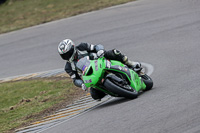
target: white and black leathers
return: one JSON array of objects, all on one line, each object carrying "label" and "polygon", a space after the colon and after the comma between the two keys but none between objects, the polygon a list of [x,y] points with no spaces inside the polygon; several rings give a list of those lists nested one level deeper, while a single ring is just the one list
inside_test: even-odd
[{"label": "white and black leathers", "polygon": [[97,54],[96,53],[101,50],[104,50],[104,46],[100,44],[96,45],[86,43],[82,43],[78,45],[75,48],[75,50],[76,52],[74,57],[73,60],[67,61],[65,66],[65,70],[70,76],[73,80],[74,84],[78,87],[82,87],[80,86],[84,83],[83,82],[79,75],[78,74],[77,70],[76,69],[76,64],[78,60],[86,56],[88,56],[92,59],[96,58],[97,56]]}]

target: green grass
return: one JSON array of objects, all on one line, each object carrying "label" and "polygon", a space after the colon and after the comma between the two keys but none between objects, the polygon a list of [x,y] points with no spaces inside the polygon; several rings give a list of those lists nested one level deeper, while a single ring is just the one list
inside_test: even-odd
[{"label": "green grass", "polygon": [[23,28],[48,22],[50,21],[68,17],[87,12],[100,9],[111,6],[128,2],[135,0],[9,0],[4,4],[0,5],[0,33],[3,33]]},{"label": "green grass", "polygon": [[[10,131],[9,130],[20,126],[31,122],[40,118],[41,118],[41,115],[45,115],[43,111],[48,109],[57,104],[74,98],[80,90],[74,88],[73,84],[70,79],[66,80],[66,79],[57,80],[53,79],[39,79],[37,80],[23,81],[4,83],[0,84],[0,132]],[[30,100],[30,102],[26,102],[26,100]],[[13,109],[10,108],[12,107]]]}]

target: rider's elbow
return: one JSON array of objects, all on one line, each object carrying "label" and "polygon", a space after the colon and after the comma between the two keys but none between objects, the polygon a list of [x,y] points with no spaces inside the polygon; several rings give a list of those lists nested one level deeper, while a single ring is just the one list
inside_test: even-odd
[{"label": "rider's elbow", "polygon": [[81,86],[83,83],[84,82],[80,79],[73,79],[73,82],[75,86],[80,87],[81,87]]}]

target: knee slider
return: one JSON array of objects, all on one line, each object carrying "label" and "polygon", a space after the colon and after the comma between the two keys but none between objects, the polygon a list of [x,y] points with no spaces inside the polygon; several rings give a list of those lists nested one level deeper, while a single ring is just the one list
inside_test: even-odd
[{"label": "knee slider", "polygon": [[118,50],[114,49],[113,51],[115,55],[120,55],[122,53]]}]

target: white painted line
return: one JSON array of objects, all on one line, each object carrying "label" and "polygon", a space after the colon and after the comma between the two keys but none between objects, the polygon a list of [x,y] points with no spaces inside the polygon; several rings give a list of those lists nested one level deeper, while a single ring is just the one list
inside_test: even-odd
[{"label": "white painted line", "polygon": [[[108,100],[106,97],[106,100],[102,100],[101,103],[100,103],[95,106],[94,106],[83,112],[68,119],[63,121],[58,124],[56,124],[52,126],[47,128],[37,132],[40,133],[46,130],[54,127],[65,122],[77,117],[86,113],[98,107],[107,102],[111,101],[111,100],[115,98],[113,97],[108,97]],[[104,98],[103,97],[103,99],[104,99]]]},{"label": "white painted line", "polygon": [[142,64],[141,62],[142,66],[144,66],[148,68],[148,72],[146,74],[150,76],[153,72],[154,71],[154,67],[150,64],[142,62]]},{"label": "white painted line", "polygon": [[54,70],[45,71],[41,72],[38,72],[26,74],[15,76],[13,76],[5,78],[1,78],[0,81],[7,81],[20,77],[25,77],[35,74],[36,74],[38,75],[34,77],[40,77],[40,75],[44,74],[45,75],[51,73],[55,73],[56,72],[60,73],[63,72],[64,74],[64,69],[56,69]]},{"label": "white painted line", "polygon": [[[38,132],[43,131],[51,127],[51,126],[55,126],[59,124],[64,122],[65,121],[85,112],[88,110],[89,110],[94,107],[97,106],[103,102],[104,102],[110,99],[110,96],[107,96],[103,98],[102,101],[96,102],[98,101],[92,100],[95,102],[90,102],[90,104],[87,104],[80,107],[76,107],[76,108],[80,108],[80,110],[74,111],[74,116],[73,113],[71,112],[69,111],[73,111],[74,109],[63,111],[67,114],[62,114],[62,112],[60,112],[59,111],[58,116],[54,116],[43,120],[41,121],[37,121],[42,123],[40,123],[26,127],[16,130],[18,133],[29,132],[29,133],[34,132]],[[56,119],[56,117],[60,117],[61,115],[61,118]],[[72,115],[68,115],[70,116],[66,115],[69,114],[72,113]],[[84,107],[86,108],[81,110],[81,108],[84,108]],[[88,95],[87,97],[84,98],[88,99]],[[51,120],[47,121],[49,120],[47,119],[53,119]],[[70,112],[71,113],[68,113],[66,112]],[[56,115],[55,113],[54,115]]]},{"label": "white painted line", "polygon": [[83,103],[81,104],[68,107],[65,108],[57,111],[55,112],[57,113],[67,110],[75,108],[84,106],[89,104],[96,103],[96,101],[94,100],[86,103]]}]

